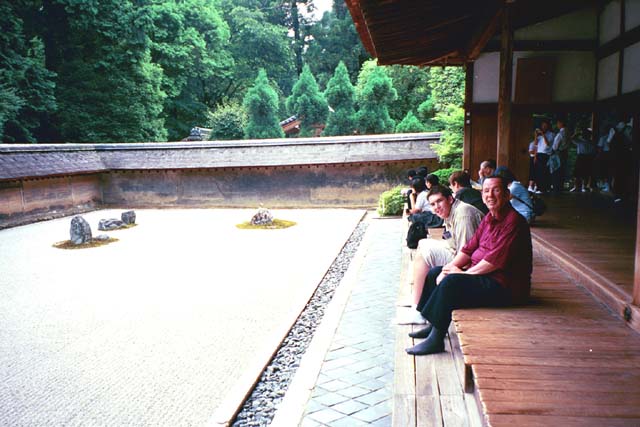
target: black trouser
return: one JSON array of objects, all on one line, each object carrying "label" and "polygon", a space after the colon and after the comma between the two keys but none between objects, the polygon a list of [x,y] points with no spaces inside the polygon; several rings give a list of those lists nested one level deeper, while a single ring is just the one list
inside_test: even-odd
[{"label": "black trouser", "polygon": [[537,156],[535,172],[536,182],[537,186],[540,191],[547,191],[549,188],[550,175],[549,168],[547,164],[550,156],[547,154],[542,153],[538,153]]},{"label": "black trouser", "polygon": [[436,279],[443,267],[433,267],[428,273],[423,291],[417,308],[426,319],[438,330],[446,331],[450,324],[452,311],[459,308],[465,308],[509,305],[511,297],[508,291],[492,278],[486,275],[450,274],[443,279],[440,284],[436,286]]}]

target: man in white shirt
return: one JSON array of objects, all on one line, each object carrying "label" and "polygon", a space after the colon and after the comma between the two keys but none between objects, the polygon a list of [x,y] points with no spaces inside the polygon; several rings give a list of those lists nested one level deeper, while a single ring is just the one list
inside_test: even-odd
[{"label": "man in white shirt", "polygon": [[560,167],[552,174],[553,192],[560,192],[563,187],[566,171],[566,167],[568,159],[568,150],[570,143],[570,139],[565,124],[565,120],[562,118],[558,118],[557,123],[558,133],[555,135],[552,146],[552,150],[560,156]]},{"label": "man in white shirt", "polygon": [[549,120],[545,119],[541,122],[541,126],[535,130],[534,137],[537,143],[536,177],[537,190],[536,193],[542,193],[548,190],[550,183],[550,172],[547,164],[550,156],[553,151],[554,133],[549,130]]}]

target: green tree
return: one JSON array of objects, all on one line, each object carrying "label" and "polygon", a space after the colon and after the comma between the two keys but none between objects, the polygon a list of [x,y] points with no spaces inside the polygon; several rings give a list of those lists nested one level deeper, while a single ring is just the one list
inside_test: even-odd
[{"label": "green tree", "polygon": [[458,106],[450,104],[444,111],[437,113],[435,120],[440,126],[442,133],[440,142],[431,146],[437,154],[440,162],[449,167],[460,168],[462,159],[463,145],[464,109]]},{"label": "green tree", "polygon": [[329,105],[334,111],[328,115],[327,125],[324,130],[323,134],[327,136],[351,135],[355,129],[355,90],[350,80],[346,65],[341,60],[335,70],[334,76],[329,81],[324,95]]},{"label": "green tree", "polygon": [[244,108],[247,113],[248,119],[244,134],[247,139],[254,139],[280,138],[285,136],[279,123],[277,114],[278,108],[278,97],[275,91],[270,85],[265,70],[261,69],[255,81],[255,85],[247,91],[243,103]]},{"label": "green tree", "polygon": [[430,77],[430,85],[432,89],[431,94],[434,104],[435,110],[439,111],[443,111],[447,109],[449,105],[463,106],[464,96],[465,75],[463,67],[451,67],[431,67],[429,71]]},{"label": "green tree", "polygon": [[146,28],[150,41],[152,61],[162,67],[162,89],[167,95],[164,102],[162,114],[170,140],[179,140],[186,136],[193,126],[202,125],[206,122],[208,112],[214,109],[222,101],[223,95],[219,84],[222,79],[230,80],[232,61],[231,56],[226,49],[230,35],[228,26],[219,14],[214,2],[206,0],[164,0],[153,2],[141,12],[141,18],[151,22]]},{"label": "green tree", "polygon": [[425,132],[426,128],[414,114],[411,110],[410,110],[400,123],[396,126],[395,131],[397,133],[404,133]]},{"label": "green tree", "polygon": [[151,61],[149,39],[144,35],[148,28],[147,13],[142,0],[104,0],[98,1],[48,0],[43,2],[43,13],[46,26],[44,39],[47,52],[47,67],[58,74],[56,93],[59,109],[53,120],[63,140],[70,142],[125,142],[166,140],[166,133],[161,115],[165,93],[161,90],[162,69]]},{"label": "green tree", "polygon": [[247,124],[247,116],[245,111],[242,106],[237,103],[228,103],[217,108],[214,112],[210,114],[208,125],[212,130],[210,135],[210,139],[215,140],[236,140],[243,139],[244,135],[244,130]]},{"label": "green tree", "polygon": [[328,106],[327,102],[319,88],[317,83],[308,65],[305,65],[301,74],[298,80],[293,87],[291,96],[287,100],[287,108],[290,114],[294,114],[298,116],[301,121],[301,125],[300,136],[311,136],[314,132],[314,125],[324,124],[326,120],[328,112]]},{"label": "green tree", "polygon": [[429,83],[429,68],[412,66],[393,65],[385,67],[388,75],[392,79],[393,85],[397,92],[398,96],[396,100],[389,106],[389,114],[394,120],[399,121],[403,119],[409,111],[416,111],[421,103],[429,96],[431,89]]},{"label": "green tree", "polygon": [[359,109],[357,116],[358,129],[361,134],[372,134],[389,133],[393,132],[395,125],[395,121],[389,116],[388,107],[397,97],[397,93],[393,85],[391,80],[383,67],[370,67],[365,64],[359,76],[356,93]]},{"label": "green tree", "polygon": [[252,85],[255,78],[255,71],[263,67],[269,76],[273,79],[284,92],[289,93],[297,75],[294,68],[293,53],[287,27],[269,22],[267,14],[253,5],[239,5],[233,0],[224,0],[220,6],[229,25],[231,32],[229,50],[234,60],[233,70],[219,84],[221,98],[233,99],[237,97],[242,98],[242,94]]},{"label": "green tree", "polygon": [[49,139],[43,129],[49,113],[53,113],[57,107],[54,96],[54,82],[55,74],[45,68],[44,48],[41,37],[36,34],[37,27],[28,19],[37,13],[38,5],[33,2],[19,0],[12,2],[1,2],[0,7],[0,26],[3,30],[0,35],[0,140],[4,142],[35,142]]},{"label": "green tree", "polygon": [[321,87],[326,87],[328,81],[332,76],[335,69],[340,61],[344,62],[349,71],[350,79],[355,82],[362,63],[370,57],[363,47],[350,14],[344,1],[333,1],[332,10],[325,12],[322,18],[309,27],[308,47],[304,54],[304,60],[311,68],[313,73]]},{"label": "green tree", "polygon": [[437,112],[434,104],[433,99],[430,94],[426,100],[419,105],[417,110],[419,119],[425,124],[426,131],[437,131],[439,126],[435,121],[435,116]]}]

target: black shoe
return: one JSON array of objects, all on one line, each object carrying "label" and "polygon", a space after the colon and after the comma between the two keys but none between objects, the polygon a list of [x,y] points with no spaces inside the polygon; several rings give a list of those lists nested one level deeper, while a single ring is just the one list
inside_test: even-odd
[{"label": "black shoe", "polygon": [[407,335],[412,338],[420,338],[420,339],[428,337],[432,329],[432,325],[429,324],[428,326],[419,330],[411,332]]},{"label": "black shoe", "polygon": [[434,354],[444,352],[444,343],[441,339],[440,341],[428,339],[412,347],[405,350],[409,355],[423,355]]}]

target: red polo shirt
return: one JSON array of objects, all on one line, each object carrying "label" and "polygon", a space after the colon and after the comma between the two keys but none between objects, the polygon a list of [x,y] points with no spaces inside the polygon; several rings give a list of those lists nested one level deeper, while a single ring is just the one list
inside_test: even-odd
[{"label": "red polo shirt", "polygon": [[508,204],[505,206],[503,218],[498,221],[490,212],[484,217],[470,241],[460,250],[471,257],[472,266],[476,265],[483,259],[498,268],[488,275],[497,281],[504,287],[510,290],[514,302],[524,302],[528,297],[530,292],[532,265],[532,246],[529,226],[524,218]]}]

